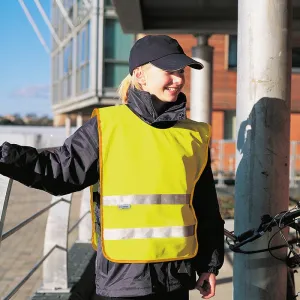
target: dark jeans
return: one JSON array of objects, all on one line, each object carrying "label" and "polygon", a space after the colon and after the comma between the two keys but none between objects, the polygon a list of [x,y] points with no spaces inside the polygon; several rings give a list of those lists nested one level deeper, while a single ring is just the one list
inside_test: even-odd
[{"label": "dark jeans", "polygon": [[167,293],[159,294],[153,294],[145,296],[137,297],[121,298],[117,297],[119,298],[112,297],[114,298],[108,297],[99,296],[94,296],[93,300],[188,300],[189,298],[189,291],[187,290],[180,290],[176,291]]}]

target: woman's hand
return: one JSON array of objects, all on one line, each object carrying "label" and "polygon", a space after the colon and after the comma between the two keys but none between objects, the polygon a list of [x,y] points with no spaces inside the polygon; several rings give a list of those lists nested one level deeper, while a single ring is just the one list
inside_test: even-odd
[{"label": "woman's hand", "polygon": [[196,284],[196,286],[195,288],[199,290],[201,295],[203,299],[208,299],[214,296],[215,295],[216,279],[216,275],[212,273],[202,273],[199,278]]}]

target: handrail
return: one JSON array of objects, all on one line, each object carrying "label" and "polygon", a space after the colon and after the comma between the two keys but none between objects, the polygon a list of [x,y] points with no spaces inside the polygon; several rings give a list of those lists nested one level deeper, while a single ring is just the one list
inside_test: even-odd
[{"label": "handrail", "polygon": [[[68,252],[68,247],[67,243],[69,234],[78,226],[81,233],[81,240],[83,238],[86,242],[90,242],[90,228],[87,228],[88,223],[90,226],[90,221],[82,222],[90,212],[89,207],[89,188],[84,190],[81,201],[80,217],[72,227],[68,231],[69,223],[69,218],[72,194],[57,197],[53,196],[50,204],[17,225],[2,235],[2,231],[13,180],[0,175],[0,190],[1,194],[0,201],[1,224],[0,231],[0,242],[13,234],[47,211],[49,211],[46,231],[45,236],[44,255],[23,278],[3,299],[7,300],[14,296],[18,291],[34,273],[40,265],[44,263],[43,276],[43,284],[39,292],[58,292],[68,292],[67,260]],[[56,250],[64,250],[62,251],[54,251]]]},{"label": "handrail", "polygon": [[62,201],[67,201],[63,199],[60,199],[46,207],[35,214],[31,216],[11,229],[3,234],[2,236],[2,240],[4,240],[8,237],[22,228],[33,220],[35,219],[42,214],[47,211],[52,207],[58,203]]},{"label": "handrail", "polygon": [[34,266],[23,278],[6,296],[4,296],[3,300],[8,300],[13,296],[16,294],[16,293],[24,284],[34,273],[39,267],[50,255],[53,251],[57,248],[64,251],[67,251],[67,249],[65,249],[57,245],[55,245],[44,257],[37,262]]},{"label": "handrail", "polygon": [[86,216],[90,214],[90,211],[86,212],[83,216],[81,216],[75,224],[68,230],[68,234],[70,234],[81,222]]},{"label": "handrail", "polygon": [[10,194],[13,180],[8,178],[1,175],[0,176],[0,247],[1,245],[2,237],[2,233],[4,225],[5,218]]}]

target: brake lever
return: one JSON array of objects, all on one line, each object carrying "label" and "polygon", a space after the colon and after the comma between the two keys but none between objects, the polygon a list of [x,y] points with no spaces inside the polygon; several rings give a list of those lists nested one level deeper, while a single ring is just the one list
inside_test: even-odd
[{"label": "brake lever", "polygon": [[243,241],[239,242],[237,242],[234,244],[229,246],[230,250],[232,250],[234,252],[240,252],[244,251],[239,248],[246,244],[251,242],[261,237],[265,232],[263,231],[256,231],[256,233],[251,236]]},{"label": "brake lever", "polygon": [[298,266],[300,266],[300,256],[298,255],[296,255],[292,257],[287,257],[286,259],[286,263],[290,268],[294,268]]}]

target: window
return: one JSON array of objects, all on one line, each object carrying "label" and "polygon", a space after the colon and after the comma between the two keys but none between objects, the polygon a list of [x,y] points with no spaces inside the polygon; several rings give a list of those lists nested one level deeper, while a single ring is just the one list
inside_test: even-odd
[{"label": "window", "polygon": [[59,93],[60,73],[59,70],[59,65],[60,67],[59,61],[60,53],[57,53],[52,59],[52,96],[53,104],[55,104],[59,103],[60,96]]},{"label": "window", "polygon": [[112,1],[113,0],[105,0],[105,6],[108,6],[109,7],[113,6]]},{"label": "window", "polygon": [[[65,18],[61,13],[59,8],[58,7],[59,13],[59,36],[62,40],[67,37],[68,34],[70,34],[71,30]],[[73,0],[61,0],[62,4],[67,13],[67,14],[71,21],[72,21],[73,17]]]},{"label": "window", "polygon": [[293,48],[292,51],[292,67],[294,71],[296,71],[300,72],[300,47],[296,47],[298,48]]},{"label": "window", "polygon": [[77,67],[76,65],[77,73],[77,79],[76,90],[77,94],[81,94],[85,92],[89,89],[90,83],[90,27],[90,23],[88,22],[77,35]]},{"label": "window", "polygon": [[73,40],[69,40],[71,41],[64,47],[63,52],[63,71],[62,90],[62,98],[65,99],[70,97],[72,92],[72,68],[73,70],[72,61],[72,57]]},{"label": "window", "polygon": [[229,37],[228,54],[228,68],[233,69],[237,67],[237,36],[235,35],[230,35]]},{"label": "window", "polygon": [[[228,68],[231,69],[236,69],[237,67],[237,36],[235,35],[231,35],[229,36],[228,55]],[[300,73],[300,47],[296,48],[293,48],[292,51],[292,67],[293,71],[299,71]]]},{"label": "window", "polygon": [[224,112],[224,139],[235,139],[236,137],[236,111],[231,111],[229,110]]},{"label": "window", "polygon": [[114,88],[118,87],[124,77],[126,77],[128,73],[128,65],[129,53],[132,46],[134,39],[134,35],[124,34],[121,28],[120,24],[117,19],[105,19],[104,54],[104,87],[110,88]]}]

